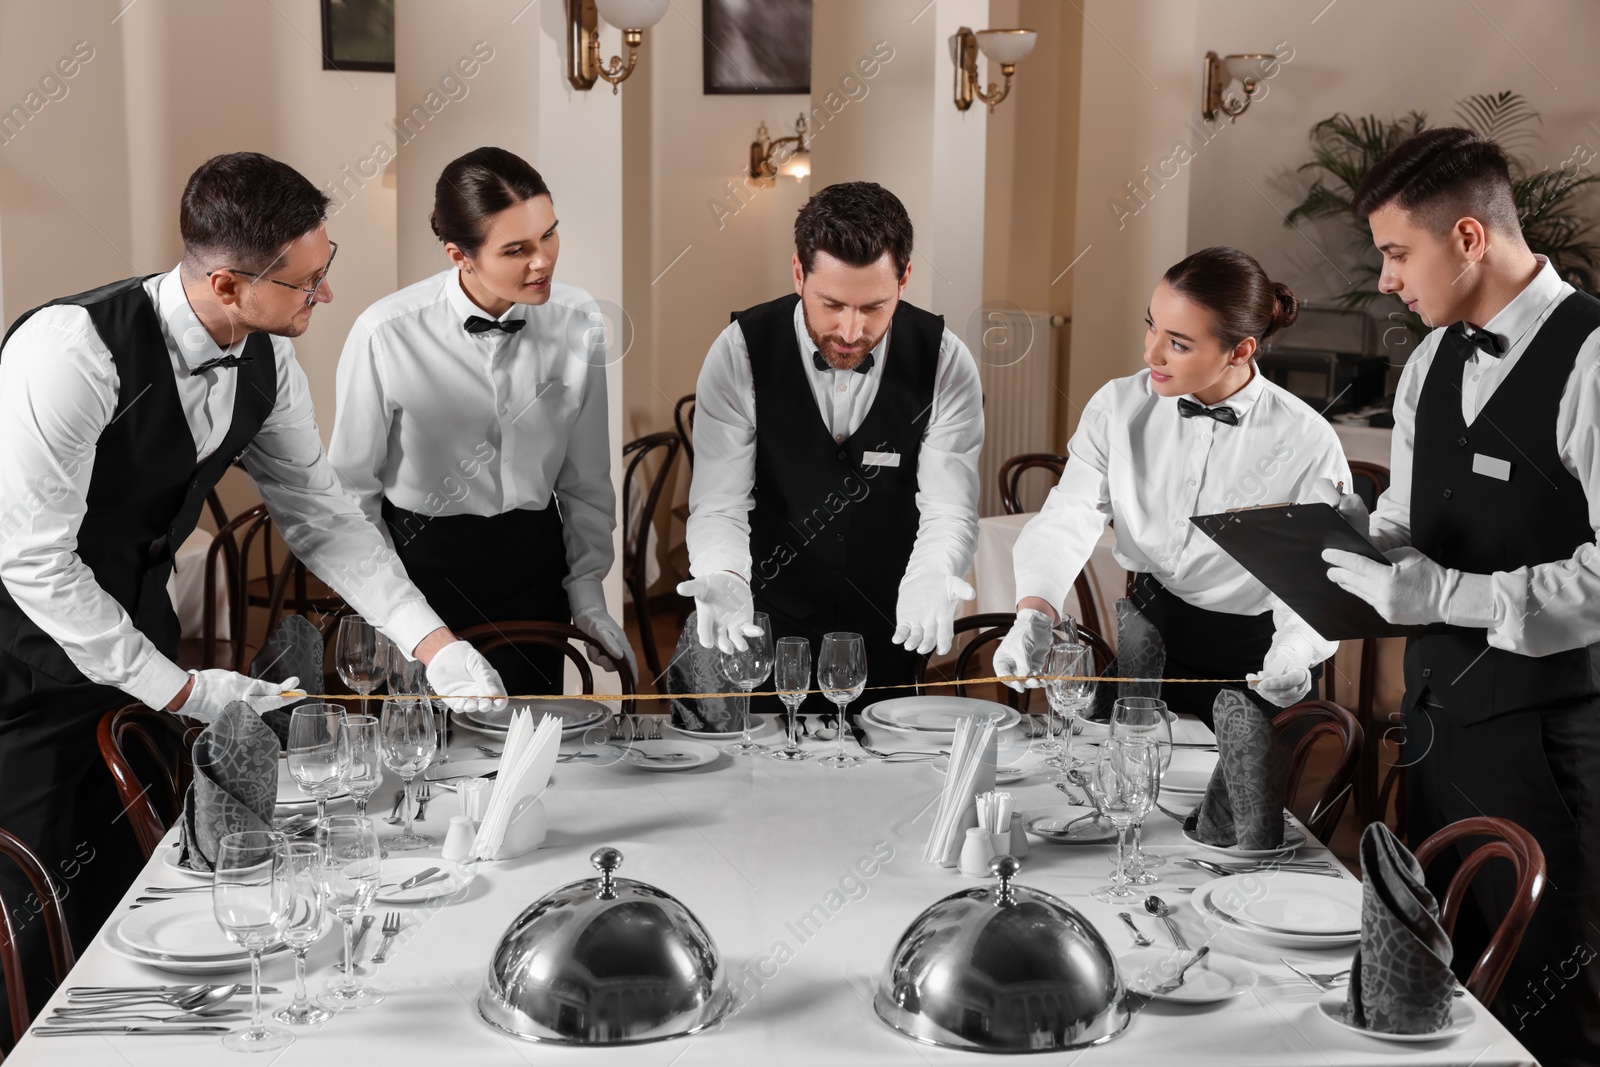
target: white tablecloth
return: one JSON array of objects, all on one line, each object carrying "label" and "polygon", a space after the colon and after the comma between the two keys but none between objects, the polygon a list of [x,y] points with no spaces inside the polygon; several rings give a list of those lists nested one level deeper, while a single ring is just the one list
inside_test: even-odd
[{"label": "white tablecloth", "polygon": [[[180,622],[181,638],[203,638],[205,558],[213,539],[213,533],[198,527],[182,544],[175,555],[173,571],[166,588]],[[219,640],[228,640],[231,635],[231,623],[227,609],[226,558],[219,551],[215,566],[215,611],[217,636]]]},{"label": "white tablecloth", "polygon": [[[461,901],[442,906],[374,905],[373,912],[401,911],[407,928],[372,982],[388,992],[384,1003],[300,1032],[290,1049],[262,1060],[280,1066],[341,1064],[419,1065],[632,1064],[658,1066],[716,1064],[1017,1064],[1017,1058],[987,1057],[918,1045],[885,1027],[869,1004],[878,975],[901,932],[927,905],[975,881],[919,860],[941,776],[929,766],[871,764],[848,772],[725,754],[703,768],[673,774],[562,764],[545,801],[552,829],[545,846],[524,858],[488,865]],[[714,1031],[671,1042],[605,1050],[538,1047],[503,1036],[480,1021],[473,1005],[499,934],[536,898],[562,884],[594,875],[588,857],[604,844],[624,853],[621,875],[650,883],[680,898],[710,930],[743,997],[738,1012]],[[1257,990],[1206,1008],[1142,1003],[1124,1035],[1086,1054],[1085,1063],[1217,1065],[1514,1063],[1530,1059],[1508,1032],[1480,1006],[1472,1031],[1436,1045],[1396,1046],[1342,1030],[1316,1013],[1317,991],[1290,976],[1279,955],[1320,972],[1347,966],[1351,951],[1283,951],[1217,933],[1212,950],[1247,959],[1261,974]],[[233,1062],[212,1037],[24,1037],[7,1067],[62,1067],[67,1064],[176,1065]],[[1060,895],[1088,917],[1118,955],[1133,948],[1113,909],[1087,896],[1108,877],[1111,846],[1064,848],[1033,841],[1018,882]],[[70,975],[68,985],[200,981],[148,969],[115,956],[97,941]],[[1179,890],[1208,876],[1168,863],[1157,887],[1193,940],[1208,936]],[[1182,842],[1176,821],[1153,811],[1146,832],[1146,847],[1166,855],[1204,853]],[[1061,795],[1036,775],[1009,787],[1020,809],[1058,803]],[[266,998],[272,1010],[288,1002],[293,962],[281,957],[264,965],[265,980],[284,991]],[[339,937],[315,945],[309,957],[314,991],[331,975]],[[457,807],[453,794],[439,793],[422,828],[439,836]],[[173,884],[157,856],[133,886]],[[1170,944],[1160,923],[1139,912],[1139,925],[1160,944]],[[800,930],[796,921],[810,913],[819,926]],[[372,806],[386,808],[387,785]]]},{"label": "white tablecloth", "polygon": [[[1023,527],[1037,512],[980,518],[973,568],[976,599],[968,604],[967,612],[1013,612],[1017,606],[1012,551]],[[1096,596],[1102,634],[1114,649],[1115,645],[1114,604],[1124,593],[1127,573],[1113,557],[1114,531],[1107,527],[1092,553],[1088,569],[1090,585]],[[1069,593],[1066,610],[1082,620],[1083,614],[1074,591]]]}]

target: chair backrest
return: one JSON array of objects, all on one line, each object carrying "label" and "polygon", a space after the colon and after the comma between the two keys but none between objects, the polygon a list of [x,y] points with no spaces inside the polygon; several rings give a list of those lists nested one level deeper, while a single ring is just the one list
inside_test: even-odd
[{"label": "chair backrest", "polygon": [[[953,668],[952,675],[956,696],[968,696],[963,680],[968,676],[976,659],[985,646],[1001,642],[1017,619],[1015,613],[997,612],[972,614],[956,620],[953,629],[956,636],[973,631],[979,631],[971,640],[959,648]],[[1100,635],[1080,624],[1076,628],[1078,640],[1090,646],[1093,651],[1097,672],[1103,672],[1111,661],[1113,654]],[[1030,700],[1030,692],[1019,693],[1007,686],[1000,685],[1001,695],[1009,706],[1019,711],[1027,710]],[[919,695],[923,695],[928,656],[918,658],[913,677]]]},{"label": "chair backrest", "polygon": [[692,393],[681,397],[675,403],[673,416],[677,435],[681,441],[687,461],[692,469],[694,462],[693,425],[696,408],[696,394]]},{"label": "chair backrest", "polygon": [[[244,644],[248,614],[247,588],[248,550],[263,524],[271,524],[265,504],[259,504],[230,519],[223,518],[206,552],[203,591],[202,640],[201,668],[225,667],[242,671]],[[216,566],[219,553],[225,558],[224,575],[232,652],[225,664],[218,648],[216,608]],[[270,565],[270,535],[262,541],[264,560]],[[219,502],[213,511],[214,516],[223,516]]]},{"label": "chair backrest", "polygon": [[1491,817],[1471,817],[1446,826],[1429,837],[1415,852],[1416,859],[1425,869],[1441,851],[1472,838],[1488,838],[1467,855],[1451,879],[1442,902],[1440,922],[1447,935],[1452,933],[1465,894],[1479,870],[1494,858],[1506,859],[1513,865],[1516,883],[1511,905],[1488,942],[1468,978],[1465,986],[1481,1003],[1491,1003],[1505,977],[1546,887],[1547,868],[1542,849],[1532,835],[1511,820]]},{"label": "chair backrest", "polygon": [[627,695],[635,692],[635,679],[626,661],[612,657],[602,644],[571,625],[544,621],[513,620],[480,624],[458,632],[457,637],[470,642],[481,654],[522,645],[556,649],[576,666],[581,682],[581,691],[585,694],[594,694],[593,674],[579,647],[586,648],[592,654],[598,654],[620,677],[621,691]]},{"label": "chair backrest", "polygon": [[998,477],[1002,505],[1006,514],[1020,514],[1024,510],[1018,493],[1021,475],[1030,469],[1039,468],[1049,470],[1058,481],[1065,468],[1068,459],[1065,455],[1046,453],[1026,453],[1014,456],[1004,461],[999,470]]},{"label": "chair backrest", "polygon": [[[68,933],[60,888],[46,866],[28,846],[4,829],[0,829],[0,855],[19,866],[33,888],[33,899],[38,902],[37,912],[42,916],[54,971],[54,986],[64,983],[76,959]],[[36,910],[23,901],[0,898],[0,971],[8,996],[12,1033],[19,1038],[27,1028],[31,1019],[23,962],[18,942],[20,922],[26,922],[28,912]]]},{"label": "chair backrest", "polygon": [[[623,510],[623,526],[625,537],[634,536],[633,547],[624,562],[624,578],[634,601],[635,613],[647,667],[658,690],[662,673],[649,610],[647,577],[649,553],[654,549],[650,534],[655,514],[683,442],[676,433],[661,432],[642,437],[626,444],[622,451],[623,458],[628,460],[624,479]],[[633,514],[631,495],[625,488],[632,485],[635,474],[650,455],[661,451],[660,463],[644,497],[637,517]]]},{"label": "chair backrest", "polygon": [[96,731],[101,755],[112,776],[129,821],[144,856],[149,859],[169,827],[178,819],[192,775],[191,747],[203,724],[187,717],[133,703],[104,713]]},{"label": "chair backrest", "polygon": [[1352,460],[1348,462],[1354,481],[1350,491],[1360,497],[1369,511],[1375,507],[1378,497],[1390,487],[1390,472],[1387,466],[1369,462]]},{"label": "chair backrest", "polygon": [[1354,776],[1364,741],[1363,729],[1353,714],[1339,704],[1325,700],[1307,700],[1277,713],[1272,720],[1272,725],[1292,748],[1287,794],[1291,807],[1297,795],[1310,754],[1318,739],[1324,736],[1332,736],[1340,746],[1338,758],[1321,791],[1304,821],[1313,834],[1325,844],[1330,840],[1350,796]]}]

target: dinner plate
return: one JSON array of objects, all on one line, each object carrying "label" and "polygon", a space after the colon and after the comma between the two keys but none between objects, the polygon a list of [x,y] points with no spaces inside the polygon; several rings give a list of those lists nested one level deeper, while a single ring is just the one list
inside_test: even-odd
[{"label": "dinner plate", "polygon": [[1334,990],[1317,1003],[1316,1010],[1323,1017],[1347,1030],[1378,1040],[1401,1043],[1422,1043],[1446,1040],[1462,1034],[1471,1028],[1475,1020],[1475,1008],[1469,998],[1453,998],[1449,1024],[1444,1029],[1426,1034],[1404,1034],[1380,1032],[1357,1026],[1347,1018],[1348,990]]},{"label": "dinner plate", "polygon": [[1300,934],[1274,930],[1240,922],[1221,909],[1212,899],[1219,887],[1226,893],[1231,887],[1235,892],[1248,893],[1250,884],[1244,879],[1255,879],[1256,886],[1266,879],[1260,875],[1237,875],[1217,879],[1196,888],[1190,900],[1198,913],[1233,933],[1280,947],[1311,949],[1335,949],[1356,944],[1360,941],[1360,932],[1335,934]]},{"label": "dinner plate", "polygon": [[1240,995],[1256,987],[1258,980],[1256,972],[1244,962],[1212,951],[1188,970],[1183,984],[1170,992],[1156,993],[1153,989],[1174,977],[1192,953],[1161,947],[1152,947],[1131,952],[1118,958],[1119,970],[1129,991],[1152,999],[1178,1003],[1214,1003]]},{"label": "dinner plate", "polygon": [[1061,828],[1074,819],[1092,812],[1093,808],[1063,805],[1053,807],[1033,809],[1021,812],[1025,828],[1030,833],[1050,843],[1066,845],[1099,844],[1116,840],[1118,832],[1109,820],[1086,819],[1073,825],[1065,834]]},{"label": "dinner plate", "polygon": [[[1003,764],[995,768],[995,784],[1011,784],[1026,778],[1031,771],[1018,764]],[[948,757],[940,755],[929,763],[940,775],[946,775],[948,768]]]},{"label": "dinner plate", "polygon": [[953,741],[955,728],[961,720],[980,713],[989,713],[997,716],[997,728],[1002,731],[1019,725],[1022,717],[1016,710],[996,702],[951,696],[896,697],[874,703],[863,710],[862,715],[867,723],[902,736],[940,743]]},{"label": "dinner plate", "polygon": [[[614,763],[648,771],[679,771],[701,766],[715,761],[720,753],[718,749],[707,744],[674,739],[639,740],[599,750],[600,759],[591,762],[605,764],[610,756],[615,755]],[[648,756],[688,755],[689,759],[666,761],[651,759]]]},{"label": "dinner plate", "polygon": [[[476,864],[461,864],[432,857],[420,856],[401,857],[392,855],[381,861],[381,875],[383,882],[376,894],[376,901],[400,904],[415,903],[453,895],[465,889],[475,880]],[[399,890],[399,884],[433,867],[439,868],[441,876],[419,884],[407,890]]]},{"label": "dinner plate", "polygon": [[[713,740],[736,740],[743,736],[742,728],[731,731],[714,731],[694,730],[680,726],[668,718],[665,723],[667,729],[684,736]],[[751,716],[750,730],[753,738],[774,732],[770,727],[778,720],[755,714]]]},{"label": "dinner plate", "polygon": [[1280,871],[1264,876],[1256,875],[1254,887],[1264,887],[1264,891],[1254,896],[1214,888],[1210,898],[1215,909],[1244,924],[1281,933],[1308,935],[1359,935],[1362,905],[1362,885],[1358,882]]},{"label": "dinner plate", "polygon": [[190,869],[179,865],[179,860],[182,854],[182,846],[176,844],[165,852],[162,862],[165,868],[194,879],[206,881],[211,881],[213,877],[211,872]]},{"label": "dinner plate", "polygon": [[1225,855],[1240,859],[1261,859],[1280,858],[1291,854],[1300,846],[1305,844],[1305,836],[1295,825],[1285,823],[1283,845],[1275,849],[1243,849],[1232,846],[1213,845],[1200,840],[1192,835],[1186,826],[1182,831],[1183,837],[1188,842]]},{"label": "dinner plate", "polygon": [[151,904],[129,911],[118,924],[119,936],[129,948],[144,955],[185,960],[210,960],[249,955],[240,946],[229,940],[215,918],[210,894],[196,893],[181,896]]},{"label": "dinner plate", "polygon": [[512,700],[504,710],[480,712],[452,712],[456,720],[479,732],[504,737],[508,732],[514,711],[526,708],[533,712],[535,724],[546,714],[557,715],[562,721],[562,733],[565,738],[603,722],[610,712],[605,705],[597,702],[572,700]]},{"label": "dinner plate", "polygon": [[1169,768],[1161,777],[1161,792],[1168,793],[1201,796],[1206,791],[1212,775],[1210,771],[1180,770]]},{"label": "dinner plate", "polygon": [[[234,957],[204,960],[183,960],[154,957],[135,950],[120,938],[117,923],[109,923],[103,928],[101,939],[106,948],[119,957],[153,968],[172,973],[202,975],[250,972],[250,960],[247,953]],[[263,952],[264,960],[288,952],[287,944],[280,943]]]}]

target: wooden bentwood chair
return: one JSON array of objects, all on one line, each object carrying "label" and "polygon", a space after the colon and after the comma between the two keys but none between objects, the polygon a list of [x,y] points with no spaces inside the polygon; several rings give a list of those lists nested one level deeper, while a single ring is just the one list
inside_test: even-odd
[{"label": "wooden bentwood chair", "polygon": [[1342,815],[1352,790],[1353,779],[1364,745],[1364,735],[1361,725],[1353,714],[1339,704],[1326,700],[1306,700],[1278,713],[1272,719],[1273,728],[1281,733],[1292,750],[1289,779],[1286,797],[1291,808],[1296,798],[1310,754],[1318,739],[1324,736],[1332,736],[1340,746],[1338,758],[1322,789],[1304,820],[1309,830],[1325,845],[1329,842]]},{"label": "wooden bentwood chair", "polygon": [[22,924],[31,921],[28,912],[34,912],[43,920],[51,957],[54,986],[64,983],[76,960],[67,929],[61,889],[39,857],[21,841],[4,829],[0,829],[0,856],[20,866],[34,890],[28,901],[0,899],[0,973],[6,988],[13,1036],[19,1039],[31,1020],[23,962],[18,944]]},{"label": "wooden bentwood chair", "polygon": [[[1006,515],[1022,514],[1024,509],[1019,494],[1019,485],[1022,475],[1033,469],[1047,470],[1058,481],[1066,467],[1068,456],[1051,453],[1024,453],[1009,458],[1000,467],[998,477],[1002,506]],[[1081,621],[1086,628],[1098,635],[1102,633],[1101,616],[1092,586],[1088,577],[1086,564],[1084,570],[1079,572],[1074,582],[1074,590],[1080,609]]]},{"label": "wooden bentwood chair", "polygon": [[193,776],[191,747],[204,726],[198,721],[163,710],[154,710],[136,702],[107,712],[100,720],[97,733],[101,755],[110,772],[143,855],[148,859],[181,813],[184,796]]},{"label": "wooden bentwood chair", "polygon": [[[959,649],[953,668],[952,678],[957,684],[953,687],[955,695],[965,697],[970,695],[961,681],[980,669],[975,666],[985,646],[1001,642],[1016,620],[1015,612],[974,614],[955,620],[954,631]],[[1097,671],[1104,672],[1113,657],[1113,653],[1101,636],[1080,623],[1077,627],[1077,638],[1093,650]],[[1027,712],[1031,691],[1019,693],[1007,686],[999,685],[1000,694],[1009,706],[1020,712]],[[914,675],[917,696],[926,695],[924,689],[928,656],[919,658]],[[972,631],[980,631],[963,646],[959,640],[960,635]]]}]

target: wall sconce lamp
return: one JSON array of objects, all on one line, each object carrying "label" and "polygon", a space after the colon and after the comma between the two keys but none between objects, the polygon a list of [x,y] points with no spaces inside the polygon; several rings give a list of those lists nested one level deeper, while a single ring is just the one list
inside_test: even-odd
[{"label": "wall sconce lamp", "polygon": [[769,186],[774,185],[777,177],[789,177],[798,182],[807,178],[811,171],[809,152],[805,140],[807,129],[805,116],[802,112],[795,123],[796,135],[772,139],[764,122],[758,128],[757,138],[750,146],[750,179],[760,184]]},{"label": "wall sconce lamp", "polygon": [[[968,110],[975,98],[987,104],[990,112],[1008,95],[1016,64],[1030,54],[1036,44],[1037,32],[1026,29],[992,29],[975,32],[962,26],[950,39],[951,58],[956,67],[955,90],[955,106],[962,111]],[[980,50],[992,64],[998,63],[1004,80],[1000,87],[991,82],[981,89],[976,59]]]},{"label": "wall sconce lamp", "polygon": [[[1216,52],[1207,51],[1205,59],[1202,114],[1206,120],[1215,120],[1219,114],[1226,114],[1232,122],[1247,109],[1253,96],[1264,78],[1270,76],[1271,68],[1278,63],[1278,57],[1268,54],[1235,54],[1219,57]],[[1234,81],[1238,81],[1244,92],[1243,99],[1236,94],[1225,92]]]},{"label": "wall sconce lamp", "polygon": [[[614,94],[635,68],[643,31],[661,20],[670,6],[670,0],[567,0],[567,74],[570,84],[576,89],[587,92],[600,78],[612,85]],[[614,55],[607,65],[601,65],[598,23],[600,18],[622,30],[627,56],[626,62]]]}]

